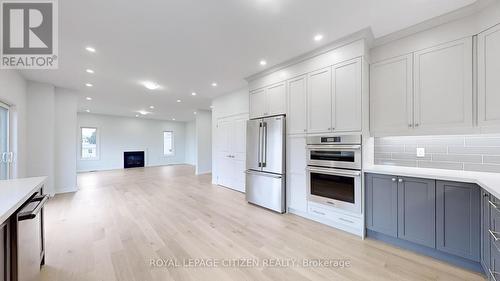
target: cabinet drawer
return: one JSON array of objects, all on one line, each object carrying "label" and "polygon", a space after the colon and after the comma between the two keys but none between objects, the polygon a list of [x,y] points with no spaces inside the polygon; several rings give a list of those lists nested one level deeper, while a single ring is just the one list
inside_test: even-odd
[{"label": "cabinet drawer", "polygon": [[311,215],[315,216],[322,219],[325,219],[334,223],[342,224],[351,227],[357,227],[363,224],[363,222],[361,218],[356,217],[336,212],[332,210],[318,206],[314,203],[309,202],[308,211]]}]

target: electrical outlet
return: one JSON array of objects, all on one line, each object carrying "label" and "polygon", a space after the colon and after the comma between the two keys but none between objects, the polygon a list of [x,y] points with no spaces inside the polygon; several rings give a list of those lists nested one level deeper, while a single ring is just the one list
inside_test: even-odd
[{"label": "electrical outlet", "polygon": [[425,148],[418,148],[416,149],[417,153],[417,157],[425,157]]}]

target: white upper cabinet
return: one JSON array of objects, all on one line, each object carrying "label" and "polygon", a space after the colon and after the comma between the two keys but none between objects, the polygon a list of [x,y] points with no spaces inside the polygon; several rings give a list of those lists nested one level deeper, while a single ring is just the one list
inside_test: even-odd
[{"label": "white upper cabinet", "polygon": [[308,87],[307,100],[308,116],[307,120],[308,124],[307,129],[308,133],[318,133],[331,132],[332,128],[331,117],[332,119],[332,84],[331,67],[308,73]]},{"label": "white upper cabinet", "polygon": [[260,89],[254,91],[250,93],[250,118],[254,118],[266,116],[267,104],[266,89]]},{"label": "white upper cabinet", "polygon": [[271,86],[267,88],[267,104],[268,108],[266,114],[267,115],[272,115],[285,114],[286,110],[286,82],[281,82],[283,83],[278,83]]},{"label": "white upper cabinet", "polygon": [[412,112],[412,98],[413,94],[412,81],[413,59],[411,54],[390,59],[370,65],[370,126],[372,134],[383,133],[400,132],[404,133],[409,131],[413,125]]},{"label": "white upper cabinet", "polygon": [[333,87],[332,98],[333,102],[332,123],[333,130],[338,132],[347,131],[361,131],[362,106],[361,93],[361,60],[360,58],[333,66],[332,71],[332,83]]},{"label": "white upper cabinet", "polygon": [[307,132],[307,104],[306,100],[307,86],[307,77],[304,75],[287,81],[288,93],[288,97],[287,124],[288,134],[303,134]]},{"label": "white upper cabinet", "polygon": [[250,118],[254,118],[268,116],[277,115],[286,113],[286,82],[280,82],[258,90],[252,91],[250,94]]},{"label": "white upper cabinet", "polygon": [[473,107],[473,89],[472,85],[473,69],[472,61],[473,57],[472,48],[472,38],[467,38],[419,51],[414,54],[414,128],[417,130],[423,130],[444,128],[448,129],[453,128],[473,127],[473,115],[472,111]]},{"label": "white upper cabinet", "polygon": [[483,127],[491,126],[500,127],[500,24],[483,32],[478,35],[478,124]]}]

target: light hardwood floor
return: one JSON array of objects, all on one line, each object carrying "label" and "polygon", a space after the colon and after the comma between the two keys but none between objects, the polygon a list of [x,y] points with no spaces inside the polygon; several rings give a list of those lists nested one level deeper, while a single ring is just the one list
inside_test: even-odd
[{"label": "light hardwood floor", "polygon": [[[481,275],[460,269],[442,262],[368,239],[364,241],[352,235],[291,214],[280,215],[245,203],[244,194],[210,184],[210,176],[195,176],[193,166],[166,166],[162,167],[99,172],[79,174],[78,181],[80,189],[77,193],[58,195],[49,202],[46,208],[46,265],[42,271],[42,280],[53,281],[93,280],[98,281],[131,280],[140,281],[159,280],[360,280],[485,280]],[[284,262],[292,259],[299,261],[317,259],[343,259],[350,262],[350,267],[306,267],[299,265],[285,267],[264,265],[265,262],[279,261]],[[250,259],[258,266],[252,267],[240,261],[240,267],[229,267],[227,263],[237,258]],[[160,258],[166,261],[177,260],[178,266],[151,266],[150,261]],[[187,267],[187,262],[207,262],[206,266]],[[219,262],[219,266],[211,267],[209,262]]]}]

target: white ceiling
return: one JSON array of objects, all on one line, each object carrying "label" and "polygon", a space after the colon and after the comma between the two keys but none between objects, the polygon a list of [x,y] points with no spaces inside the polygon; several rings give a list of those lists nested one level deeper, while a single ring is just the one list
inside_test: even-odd
[{"label": "white ceiling", "polygon": [[[31,80],[53,83],[57,86],[79,90],[79,112],[90,108],[91,112],[124,116],[134,116],[138,110],[152,111],[148,118],[185,120],[193,120],[193,112],[200,109],[209,109],[211,98],[244,87],[246,83],[243,78],[264,69],[258,62],[266,58],[269,67],[370,26],[376,38],[471,4],[476,0],[213,0],[143,0],[139,1],[123,0],[59,0],[59,69],[22,71],[24,76]],[[153,80],[163,86],[163,90],[149,91],[138,83],[144,80]],[[324,34],[324,39],[317,43],[311,38],[318,33]],[[85,47],[91,45],[98,51],[93,54],[85,51]],[[95,74],[85,73],[86,67],[95,70]],[[84,87],[87,82],[94,84],[92,88]],[[93,97],[92,101],[85,101],[86,96]],[[218,87],[210,86],[213,81],[218,83]],[[154,111],[148,108],[154,104]],[[194,90],[198,95],[192,96]]]}]

